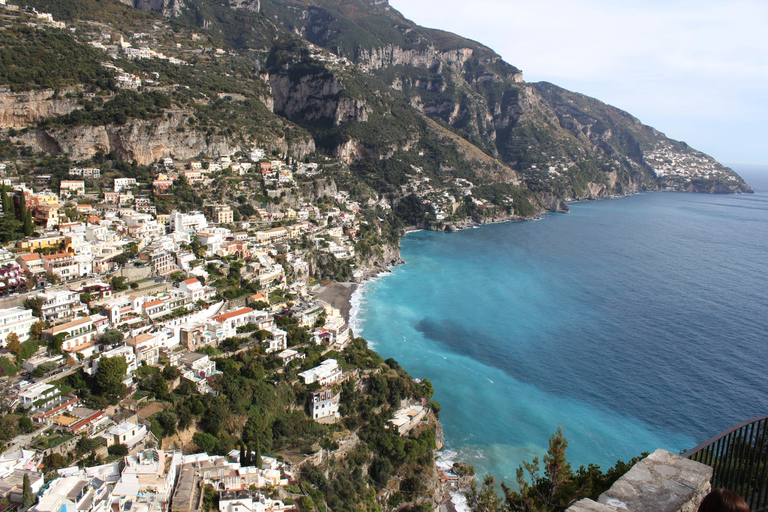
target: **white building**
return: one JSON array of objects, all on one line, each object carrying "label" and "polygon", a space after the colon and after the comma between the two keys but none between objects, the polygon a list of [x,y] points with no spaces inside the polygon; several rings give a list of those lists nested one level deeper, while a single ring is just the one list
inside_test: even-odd
[{"label": "white building", "polygon": [[287,332],[273,325],[271,325],[267,330],[272,334],[263,342],[267,344],[266,352],[269,353],[286,350],[287,346]]},{"label": "white building", "polygon": [[198,211],[186,213],[175,212],[171,213],[169,219],[169,228],[171,232],[178,231],[200,231],[207,228],[208,224],[204,214]]},{"label": "white building", "polygon": [[62,346],[62,351],[73,355],[80,353],[85,357],[89,357],[98,351],[98,345],[96,338],[98,333],[92,317],[83,317],[44,331],[43,334],[46,339],[51,339],[58,335],[64,335],[64,340]]},{"label": "white building", "polygon": [[11,308],[0,310],[0,346],[7,347],[7,338],[10,333],[15,333],[18,337],[20,342],[24,342],[28,340],[30,336],[30,327],[39,319],[31,315],[32,311],[19,306]]},{"label": "white building", "polygon": [[211,320],[221,325],[221,329],[223,330],[223,339],[235,336],[237,327],[243,326],[249,323],[255,323],[257,316],[266,316],[265,313],[256,311],[250,308],[240,308],[240,309],[229,311],[221,315],[214,316]]},{"label": "white building", "polygon": [[215,362],[210,360],[208,355],[194,352],[190,352],[180,357],[179,361],[182,366],[183,364],[182,375],[185,379],[189,380],[195,384],[199,393],[211,393],[213,390],[208,383],[208,378],[220,372],[215,369]]},{"label": "white building", "polygon": [[81,303],[79,293],[67,290],[60,290],[62,291],[39,293],[36,297],[43,299],[42,312],[42,319],[48,322],[54,322],[61,319],[68,318],[77,314],[87,312],[87,306]]},{"label": "white building", "polygon": [[338,417],[340,394],[335,392],[330,388],[323,388],[323,389],[311,392],[309,397],[310,403],[310,414],[312,418],[316,420],[329,417]]},{"label": "white building", "polygon": [[135,178],[115,178],[114,183],[113,192],[121,192],[130,190],[131,187],[136,187],[137,183]]},{"label": "white building", "polygon": [[160,336],[164,337],[163,333],[154,333],[150,334],[143,334],[124,340],[128,346],[133,347],[136,358],[139,363],[146,362],[147,365],[156,365],[159,361],[159,351],[161,344]]},{"label": "white building", "polygon": [[126,445],[130,449],[145,439],[148,433],[147,427],[143,425],[137,425],[128,421],[125,421],[110,428],[102,435],[106,440],[108,447],[113,445],[120,444]]},{"label": "white building", "polygon": [[332,385],[341,381],[343,374],[342,370],[338,365],[337,359],[325,359],[319,366],[298,374],[304,381],[307,385],[316,382],[322,387]]},{"label": "white building", "polygon": [[53,385],[45,383],[37,383],[26,387],[18,393],[21,405],[25,408],[30,408],[37,402],[43,400],[50,399],[60,394],[59,389]]}]

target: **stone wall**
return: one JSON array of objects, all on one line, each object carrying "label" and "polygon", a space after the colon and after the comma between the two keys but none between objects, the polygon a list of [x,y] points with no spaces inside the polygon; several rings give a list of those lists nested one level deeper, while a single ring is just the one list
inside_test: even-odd
[{"label": "stone wall", "polygon": [[712,468],[660,449],[638,463],[606,492],[600,495],[598,502],[588,499],[583,499],[567,509],[568,512],[695,512],[703,498],[711,489]]},{"label": "stone wall", "polygon": [[152,270],[151,265],[148,265],[140,267],[125,267],[120,269],[117,273],[120,277],[125,277],[129,281],[135,281],[147,278],[152,275]]}]

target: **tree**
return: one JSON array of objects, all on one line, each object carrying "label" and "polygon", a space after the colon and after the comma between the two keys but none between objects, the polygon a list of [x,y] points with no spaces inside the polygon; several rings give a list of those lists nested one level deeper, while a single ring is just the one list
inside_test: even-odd
[{"label": "tree", "polygon": [[[28,298],[24,300],[23,305],[24,309],[31,309],[33,316],[40,318],[42,317],[42,307],[45,299],[38,297],[35,298]],[[39,339],[40,335],[37,335],[38,339]],[[33,324],[32,328],[33,327],[37,324]],[[42,333],[42,328],[39,332]]]},{"label": "tree", "polygon": [[167,364],[164,368],[162,372],[163,378],[168,381],[173,381],[179,377],[181,373],[177,367],[171,366]]},{"label": "tree", "polygon": [[63,343],[67,333],[60,333],[55,335],[48,341],[48,345],[49,351],[53,354],[60,354],[62,349]]},{"label": "tree", "polygon": [[54,471],[68,466],[67,458],[60,454],[56,453],[52,453],[45,456],[43,462],[48,471]]},{"label": "tree", "polygon": [[129,450],[127,445],[123,444],[116,444],[108,447],[108,452],[109,454],[123,457],[129,455]]},{"label": "tree", "polygon": [[7,335],[6,341],[8,350],[16,356],[19,356],[21,349],[21,345],[17,333],[12,332]]},{"label": "tree", "polygon": [[470,490],[467,494],[467,502],[472,512],[497,512],[500,508],[500,502],[494,486],[495,480],[491,475],[487,475],[484,479],[480,492],[477,492],[476,485],[473,480],[470,485]]},{"label": "tree", "polygon": [[116,276],[111,278],[111,285],[115,291],[123,291],[128,289],[128,285],[126,283],[126,277],[120,277]]},{"label": "tree", "polygon": [[101,334],[100,340],[102,343],[110,346],[114,346],[123,341],[124,337],[123,333],[121,331],[114,329],[110,329]]},{"label": "tree", "polygon": [[126,375],[128,367],[124,357],[118,356],[116,357],[102,357],[99,361],[98,369],[94,375],[98,389],[104,394],[114,397],[119,397],[125,394],[126,388],[122,382]]},{"label": "tree", "polygon": [[52,284],[56,284],[60,282],[60,277],[56,274],[51,271],[46,271],[44,275],[45,275],[46,282],[47,281]]},{"label": "tree", "polygon": [[26,215],[26,201],[24,192],[22,191],[20,195],[19,202],[19,209],[18,213],[17,218],[19,221],[23,222]]},{"label": "tree", "polygon": [[[30,328],[30,333],[32,338],[38,340],[41,338],[43,331],[45,327],[45,323],[41,320],[34,323]],[[40,315],[35,315],[36,317]],[[34,315],[34,311],[33,314]]]},{"label": "tree", "polygon": [[0,191],[2,202],[2,209],[3,213],[7,216],[12,213],[13,207],[13,203],[11,198],[7,195],[7,191],[6,187],[3,183],[0,187]]},{"label": "tree", "polygon": [[18,421],[18,426],[21,431],[25,433],[31,432],[35,430],[36,428],[34,424],[30,418],[26,416],[21,416]]},{"label": "tree", "polygon": [[84,454],[97,450],[101,445],[100,438],[91,438],[84,435],[78,440],[76,445],[76,449],[79,454]]},{"label": "tree", "polygon": [[28,474],[25,473],[23,477],[22,488],[22,508],[29,508],[35,503],[36,499],[32,491],[30,482]]},{"label": "tree", "polygon": [[155,418],[160,425],[162,429],[163,436],[170,437],[176,433],[176,426],[178,421],[178,417],[175,413],[167,411],[162,412],[157,414]]},{"label": "tree", "polygon": [[23,222],[23,229],[25,236],[31,236],[34,230],[34,226],[32,222],[32,216],[30,210],[24,215]]},{"label": "tree", "polygon": [[216,437],[207,433],[197,433],[193,435],[193,441],[198,448],[202,451],[210,454],[214,451],[217,441]]},{"label": "tree", "polygon": [[256,439],[254,449],[253,457],[251,461],[252,463],[251,465],[256,467],[257,468],[261,468],[262,464],[262,461],[260,451],[260,445],[258,439]]},{"label": "tree", "polygon": [[566,460],[565,451],[568,443],[560,428],[550,437],[548,450],[544,457],[544,475],[540,475],[539,458],[535,457],[531,462],[524,461],[517,471],[516,478],[519,490],[513,491],[503,483],[504,498],[502,503],[496,493],[493,476],[486,476],[479,493],[473,481],[467,497],[469,508],[474,512],[546,512],[563,511],[579,499],[588,498],[595,500],[636,463],[644,457],[647,453],[626,463],[618,460],[614,467],[603,473],[598,466],[590,465],[586,469],[582,465],[575,474]]}]

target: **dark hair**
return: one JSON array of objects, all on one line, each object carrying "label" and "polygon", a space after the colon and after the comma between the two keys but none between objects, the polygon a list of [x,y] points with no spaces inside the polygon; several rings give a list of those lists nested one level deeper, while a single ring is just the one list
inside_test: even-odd
[{"label": "dark hair", "polygon": [[750,512],[748,504],[743,500],[739,494],[729,490],[720,488],[711,491],[702,501],[697,512]]}]

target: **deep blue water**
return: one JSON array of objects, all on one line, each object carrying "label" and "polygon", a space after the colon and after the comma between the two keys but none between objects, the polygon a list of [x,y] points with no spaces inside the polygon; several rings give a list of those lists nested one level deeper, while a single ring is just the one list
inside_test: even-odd
[{"label": "deep blue water", "polygon": [[596,463],[604,467],[660,447],[679,453],[739,422],[768,412],[768,174],[744,168],[741,173],[757,192],[753,195],[714,195],[675,193],[646,193],[624,198],[572,205],[571,213],[547,215],[538,221],[500,224],[454,233],[417,232],[402,239],[402,256],[406,264],[361,288],[354,327],[384,358],[393,357],[415,377],[430,379],[442,406],[441,416],[448,448],[458,458],[511,483],[518,464],[545,452],[549,435],[561,424],[569,443],[567,455],[573,465]]}]

